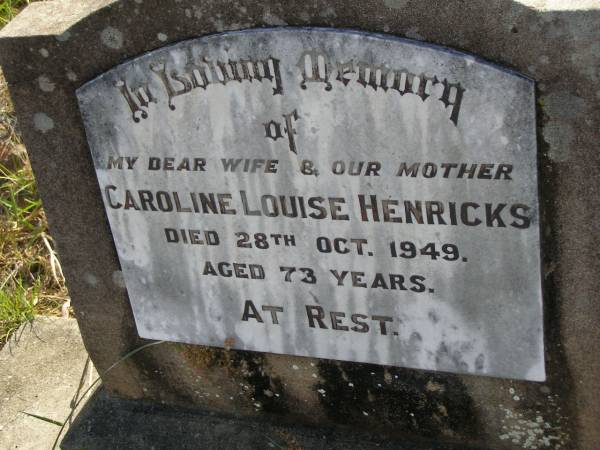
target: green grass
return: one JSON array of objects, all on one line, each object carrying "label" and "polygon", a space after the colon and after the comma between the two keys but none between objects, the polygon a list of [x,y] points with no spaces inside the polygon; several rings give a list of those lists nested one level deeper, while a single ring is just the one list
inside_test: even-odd
[{"label": "green grass", "polygon": [[[47,224],[41,201],[38,195],[34,178],[25,149],[16,130],[16,120],[5,81],[0,70],[0,348],[20,325],[31,320],[38,314],[62,314],[69,304],[60,264],[54,251],[51,237],[47,233]],[[0,0],[0,28],[13,18],[21,8],[28,4],[29,0]]]},{"label": "green grass", "polygon": [[0,322],[2,326],[0,337],[0,341],[5,342],[9,337],[13,333],[24,323],[33,320],[35,313],[35,307],[38,302],[40,286],[39,282],[34,282],[34,286],[30,287],[24,286],[19,279],[12,279],[10,278],[6,280],[8,285],[0,286]]},{"label": "green grass", "polygon": [[41,234],[45,231],[41,201],[37,196],[35,181],[25,156],[13,153],[8,156],[9,162],[0,163],[0,209],[3,213],[7,227],[6,234],[3,244],[14,247],[18,245],[21,238],[27,240],[27,244],[31,244],[40,238]]},{"label": "green grass", "polygon": [[31,2],[28,0],[0,0],[0,28],[7,24],[18,12],[21,9],[25,6]]}]

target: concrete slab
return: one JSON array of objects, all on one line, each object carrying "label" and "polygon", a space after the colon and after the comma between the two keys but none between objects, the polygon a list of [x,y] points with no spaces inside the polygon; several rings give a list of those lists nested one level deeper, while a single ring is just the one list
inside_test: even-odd
[{"label": "concrete slab", "polygon": [[70,414],[72,398],[82,393],[97,376],[83,345],[76,320],[50,317],[35,318],[33,323],[22,326],[0,352],[0,449],[50,449],[59,430],[59,426],[24,414],[25,412],[61,422]]}]

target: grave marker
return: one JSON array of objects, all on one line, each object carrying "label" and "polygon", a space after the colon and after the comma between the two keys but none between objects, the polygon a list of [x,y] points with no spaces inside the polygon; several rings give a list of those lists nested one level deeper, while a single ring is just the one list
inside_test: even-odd
[{"label": "grave marker", "polygon": [[[483,1],[458,2],[404,1],[328,2],[101,0],[86,2],[63,0],[32,3],[0,33],[0,59],[56,244],[86,348],[100,373],[149,339],[168,339],[132,356],[102,379],[105,390],[114,397],[132,399],[132,414],[140,414],[137,399],[186,410],[312,426],[318,439],[333,425],[397,447],[560,448],[596,449],[599,436],[600,356],[594,350],[600,337],[598,233],[594,212],[600,208],[597,171],[599,166],[598,2]],[[106,422],[93,413],[62,442],[74,449],[88,446],[90,433],[110,449],[111,426],[124,426],[109,411]],[[187,426],[194,417],[171,414],[169,436],[180,448],[199,445]],[[164,442],[166,433],[152,422],[160,412],[140,416],[145,442]],[[291,437],[281,435],[281,445],[302,446],[303,427]],[[124,437],[130,447],[140,446],[136,431]],[[366,448],[357,436],[339,445]],[[245,434],[237,434],[234,448],[243,448]]]},{"label": "grave marker", "polygon": [[78,96],[99,181],[140,337],[332,359],[539,380],[544,380],[534,97],[533,80],[464,54],[388,36],[329,29],[290,28],[226,33],[183,42],[139,56],[79,88]]}]

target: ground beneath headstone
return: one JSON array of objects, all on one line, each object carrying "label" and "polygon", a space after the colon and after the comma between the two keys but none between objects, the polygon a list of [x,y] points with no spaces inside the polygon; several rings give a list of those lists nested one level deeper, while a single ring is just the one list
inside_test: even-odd
[{"label": "ground beneath headstone", "polygon": [[476,450],[463,444],[455,446],[380,439],[366,432],[326,428],[320,429],[289,425],[283,425],[247,419],[238,419],[155,404],[111,398],[101,388],[87,404],[76,419],[62,442],[62,448],[68,450],[91,449],[203,449],[236,450],[272,449],[289,450],[347,450],[351,449],[370,450]]},{"label": "ground beneath headstone", "polygon": [[[357,430],[353,432],[328,429],[317,429],[239,419],[143,402],[110,398],[101,388],[83,401],[65,435],[60,438],[60,448],[72,450],[82,449],[86,450],[116,448],[139,449],[270,449],[393,449],[400,450],[417,448],[414,443],[382,442]],[[61,427],[49,421],[64,422],[69,415],[74,401],[80,398],[98,375],[89,361],[75,319],[38,318],[31,324],[24,325],[0,352],[0,449],[51,449]],[[423,449],[449,450],[454,447],[423,445],[417,447]]]}]

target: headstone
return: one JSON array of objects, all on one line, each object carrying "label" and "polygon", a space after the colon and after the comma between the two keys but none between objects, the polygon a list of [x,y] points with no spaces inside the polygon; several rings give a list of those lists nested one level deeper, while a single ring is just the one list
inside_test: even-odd
[{"label": "headstone", "polygon": [[588,350],[598,339],[596,227],[592,212],[597,208],[598,130],[598,8],[566,11],[506,1],[437,4],[387,1],[352,6],[337,1],[309,6],[256,1],[233,5],[185,0],[168,4],[138,0],[96,2],[89,6],[70,1],[33,3],[0,33],[0,56],[60,255],[84,341],[99,372],[149,339],[167,341],[137,354],[105,378],[109,394],[238,416],[315,426],[348,425],[384,439],[434,440],[437,444],[494,448],[594,448],[600,411],[591,399],[598,398],[600,358]]},{"label": "headstone", "polygon": [[288,28],[212,35],[156,50],[117,67],[79,88],[78,96],[99,182],[139,333],[144,338],[399,366],[544,380],[538,221],[534,91],[533,81],[466,55],[386,36],[328,29]]}]

